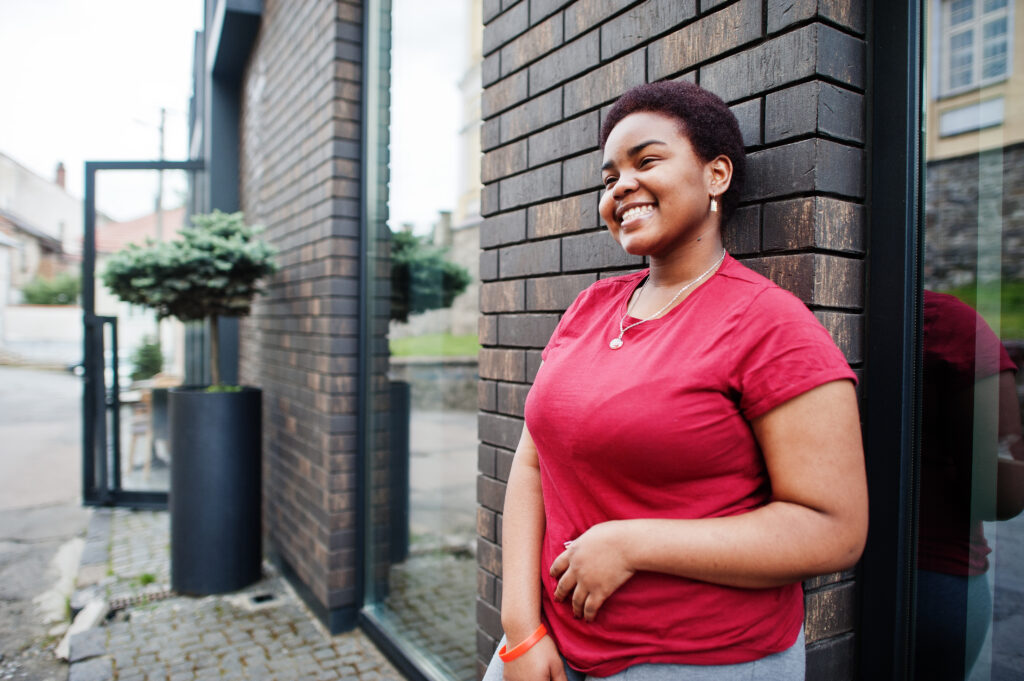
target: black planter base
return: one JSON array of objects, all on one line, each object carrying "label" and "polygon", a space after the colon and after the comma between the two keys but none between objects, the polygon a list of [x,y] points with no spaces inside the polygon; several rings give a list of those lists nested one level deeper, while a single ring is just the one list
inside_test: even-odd
[{"label": "black planter base", "polygon": [[169,419],[171,462],[171,482],[169,500],[171,527],[171,586],[178,594],[205,595],[235,591],[257,581],[261,575],[261,390],[246,387],[236,393],[206,393],[202,387],[173,388],[169,394]]}]

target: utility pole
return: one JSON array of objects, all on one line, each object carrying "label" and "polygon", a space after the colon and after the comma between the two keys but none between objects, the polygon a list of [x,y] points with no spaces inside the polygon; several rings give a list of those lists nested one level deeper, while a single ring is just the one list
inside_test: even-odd
[{"label": "utility pole", "polygon": [[[163,187],[163,171],[158,169],[158,181],[156,198],[155,202],[156,232],[156,239],[158,243],[163,240],[163,222],[162,209]],[[166,108],[160,107],[160,113],[159,136],[159,161],[165,161],[165,130]]]}]

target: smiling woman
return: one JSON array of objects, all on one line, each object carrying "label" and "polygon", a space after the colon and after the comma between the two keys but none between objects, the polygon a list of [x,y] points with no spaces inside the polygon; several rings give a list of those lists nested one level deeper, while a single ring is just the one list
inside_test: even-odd
[{"label": "smiling woman", "polygon": [[827,332],[799,300],[730,257],[722,246],[722,228],[737,206],[745,170],[742,141],[735,118],[718,97],[692,84],[665,82],[641,86],[625,94],[608,114],[602,132],[604,189],[599,209],[611,235],[627,253],[648,257],[650,269],[600,281],[585,290],[567,310],[542,354],[543,362],[525,404],[526,423],[510,472],[504,507],[502,624],[508,641],[489,669],[486,679],[580,678],[584,675],[617,678],[682,678],[695,665],[710,679],[803,679],[804,672],[802,579],[851,567],[863,549],[867,522],[866,488],[853,373]]}]

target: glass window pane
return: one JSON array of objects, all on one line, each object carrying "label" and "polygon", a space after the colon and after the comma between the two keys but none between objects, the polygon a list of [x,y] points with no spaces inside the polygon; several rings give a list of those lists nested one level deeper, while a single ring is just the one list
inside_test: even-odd
[{"label": "glass window pane", "polygon": [[955,26],[974,19],[974,0],[955,0],[951,3],[950,18],[951,25]]},{"label": "glass window pane", "polygon": [[[1024,363],[1024,223],[1020,219],[1020,197],[1024,191],[1024,133],[1008,119],[980,130],[976,126],[944,139],[937,133],[941,118],[954,115],[963,102],[936,99],[933,92],[926,111],[923,327],[922,404],[916,583],[915,680],[970,681],[1024,678],[1024,659],[1020,655],[1024,624],[1020,617],[1024,577],[1024,443],[1021,439],[1024,378],[1018,370]],[[983,24],[982,78],[1008,75],[1009,18],[1001,17]],[[950,36],[950,82],[963,84],[973,65],[963,37]],[[1000,9],[1007,3],[985,0],[985,11]]]},{"label": "glass window pane", "polygon": [[1008,3],[1007,0],[984,0],[983,11],[987,13],[1006,8]]},{"label": "glass window pane", "polygon": [[477,291],[479,204],[479,121],[461,119],[463,112],[480,111],[470,104],[479,98],[480,81],[470,76],[479,59],[480,16],[471,21],[465,0],[391,0],[390,45],[390,89],[383,95],[390,102],[389,167],[377,171],[390,176],[386,208],[381,208],[375,288],[380,299],[374,331],[376,405],[367,428],[372,437],[369,505],[368,612],[401,649],[432,674],[455,681],[473,681],[476,675],[477,377]]}]

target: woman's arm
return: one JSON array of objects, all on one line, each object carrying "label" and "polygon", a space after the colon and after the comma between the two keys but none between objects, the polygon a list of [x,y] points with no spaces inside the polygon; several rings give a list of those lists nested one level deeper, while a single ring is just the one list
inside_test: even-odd
[{"label": "woman's arm", "polygon": [[738,516],[699,520],[647,519],[613,521],[596,525],[579,537],[552,563],[551,574],[560,579],[555,594],[557,600],[571,597],[575,615],[592,621],[605,600],[637,570],[660,572],[741,588],[774,587],[853,566],[863,551],[867,530],[867,489],[856,397],[852,382],[841,380],[824,384],[778,406],[751,422],[765,460],[772,487],[771,501],[763,507]]},{"label": "woman's arm", "polygon": [[[502,523],[502,597],[501,612],[502,624],[510,650],[533,633],[541,623],[540,558],[545,522],[537,449],[525,425],[514,457],[506,489]],[[505,678],[510,681],[545,681],[552,679],[565,681],[565,674],[561,659],[550,636],[546,636],[524,654],[511,662],[505,663]]]}]

